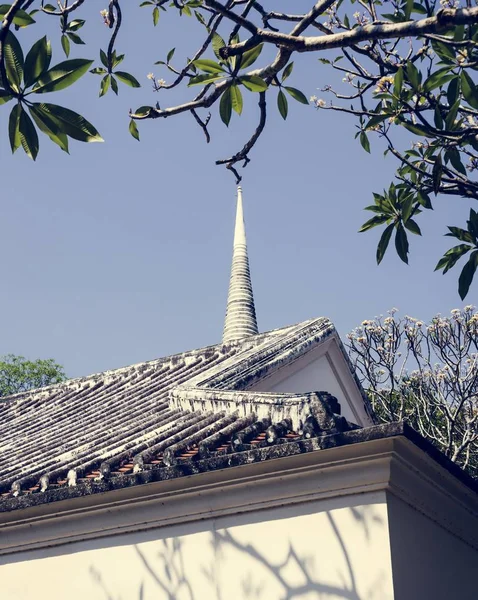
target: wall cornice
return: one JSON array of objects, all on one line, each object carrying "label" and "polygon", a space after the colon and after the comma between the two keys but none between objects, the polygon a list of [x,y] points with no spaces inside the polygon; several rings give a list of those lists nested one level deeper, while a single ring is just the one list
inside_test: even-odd
[{"label": "wall cornice", "polygon": [[455,477],[403,435],[332,448],[165,481],[84,496],[0,514],[0,555],[156,528],[281,506],[300,504],[315,500],[357,496],[369,492],[383,491],[397,496],[474,547],[478,548],[478,495]]}]

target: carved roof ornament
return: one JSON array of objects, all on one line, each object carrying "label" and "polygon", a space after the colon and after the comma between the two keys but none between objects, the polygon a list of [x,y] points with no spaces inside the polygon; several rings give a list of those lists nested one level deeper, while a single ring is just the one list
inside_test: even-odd
[{"label": "carved roof ornament", "polygon": [[226,313],[223,337],[223,343],[257,334],[258,330],[250,273],[243,213],[242,190],[238,185],[237,192],[237,206],[233,250],[233,255]]}]

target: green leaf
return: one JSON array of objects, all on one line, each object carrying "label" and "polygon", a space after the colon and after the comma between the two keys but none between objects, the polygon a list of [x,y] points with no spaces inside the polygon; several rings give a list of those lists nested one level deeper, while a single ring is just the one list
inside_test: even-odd
[{"label": "green leaf", "polygon": [[307,99],[303,93],[299,90],[295,88],[291,87],[284,86],[286,90],[289,94],[292,97],[297,101],[303,104],[308,105],[309,103]]},{"label": "green leaf", "polygon": [[105,75],[107,72],[107,70],[103,68],[99,67],[96,67],[92,69],[91,68],[90,73],[100,75]]},{"label": "green leaf", "polygon": [[57,91],[67,88],[74,83],[86,73],[93,62],[92,60],[80,59],[71,59],[58,64],[44,74],[33,88],[33,93],[43,93]]},{"label": "green leaf", "polygon": [[288,110],[288,102],[286,96],[283,92],[282,90],[279,90],[277,98],[277,103],[279,112],[284,120],[287,118]]},{"label": "green leaf", "polygon": [[478,213],[476,212],[472,209],[470,209],[470,216],[468,221],[467,219],[467,226],[468,230],[477,242],[477,246],[478,244]]},{"label": "green leaf", "polygon": [[372,129],[374,128],[388,118],[389,115],[385,114],[381,114],[371,117],[370,119],[365,126],[365,130]]},{"label": "green leaf", "polygon": [[[13,20],[13,24],[19,27],[24,27],[35,23],[35,20],[28,13],[21,9],[18,9]],[[5,16],[10,9],[11,8],[11,4],[4,4],[0,6],[0,23],[3,21]]]},{"label": "green leaf", "polygon": [[458,99],[451,107],[447,116],[445,120],[445,128],[450,130],[453,129],[460,104],[460,99]]},{"label": "green leaf", "polygon": [[110,86],[110,82],[111,78],[109,74],[106,74],[103,78],[101,82],[100,87],[99,97],[101,97],[106,94]]},{"label": "green leaf", "polygon": [[473,235],[476,242],[477,247],[478,245],[478,212],[477,212],[472,209],[470,209],[470,216],[468,221],[467,219],[467,227],[469,232]]},{"label": "green leaf", "polygon": [[138,128],[136,124],[135,120],[131,119],[130,122],[129,127],[129,131],[132,136],[137,140],[140,141],[139,133]]},{"label": "green leaf", "polygon": [[209,33],[209,28],[204,18],[200,12],[198,11],[194,11],[194,14],[197,19],[208,31]]},{"label": "green leaf", "polygon": [[414,201],[414,199],[413,195],[409,194],[409,195],[405,197],[406,198],[402,200],[401,205],[401,213],[402,219],[404,223],[409,219],[412,213]]},{"label": "green leaf", "polygon": [[380,264],[383,259],[391,238],[392,233],[394,228],[394,224],[392,223],[386,227],[386,228],[383,232],[379,242],[377,248],[376,256],[377,264]]},{"label": "green leaf", "polygon": [[22,109],[20,103],[16,103],[10,114],[9,119],[9,137],[12,153],[13,153],[20,147],[21,143],[19,128],[19,124],[20,116]]},{"label": "green leaf", "polygon": [[421,236],[421,231],[418,225],[413,219],[409,218],[404,224],[406,229],[415,234]]},{"label": "green leaf", "polygon": [[434,123],[437,129],[443,129],[444,124],[439,105],[438,104],[435,106],[434,113]]},{"label": "green leaf", "polygon": [[168,52],[167,57],[167,61],[165,62],[169,63],[172,59],[174,55],[175,51],[175,48],[173,48]]},{"label": "green leaf", "polygon": [[400,96],[402,90],[404,77],[403,71],[403,67],[399,67],[395,75],[394,80],[394,95],[398,97]]},{"label": "green leaf", "polygon": [[147,116],[154,110],[153,107],[149,106],[142,106],[140,107],[134,111],[134,114],[138,116]]},{"label": "green leaf", "polygon": [[401,223],[398,223],[397,228],[395,239],[395,244],[397,252],[402,261],[408,264],[408,257],[409,247],[407,235],[403,226]]},{"label": "green leaf", "polygon": [[253,92],[262,92],[266,90],[268,86],[264,80],[258,76],[252,75],[242,75],[239,80],[247,89]]},{"label": "green leaf", "polygon": [[465,28],[464,25],[458,25],[454,27],[453,36],[454,41],[459,41],[457,42],[463,41],[465,32]]},{"label": "green leaf", "polygon": [[72,32],[68,31],[67,34],[68,37],[74,44],[79,45],[84,45],[85,43],[81,38],[80,36]]},{"label": "green leaf", "polygon": [[283,72],[282,77],[281,79],[282,83],[291,75],[293,69],[294,63],[295,62],[290,62],[285,68]]},{"label": "green leaf", "polygon": [[70,51],[70,42],[68,38],[64,33],[61,37],[61,44],[66,57],[69,57]]},{"label": "green leaf", "polygon": [[463,300],[466,296],[468,294],[469,288],[473,280],[475,272],[478,267],[478,251],[475,250],[470,256],[461,273],[459,279],[459,285],[458,289],[460,297]]},{"label": "green leaf", "polygon": [[465,244],[460,244],[448,250],[441,259],[440,259],[435,268],[435,271],[442,269],[444,274],[453,267],[456,263],[461,257],[472,249],[472,246]]},{"label": "green leaf", "polygon": [[125,58],[125,54],[116,55],[116,51],[113,52],[112,61],[112,67],[114,68],[120,64],[124,59]]},{"label": "green leaf", "polygon": [[364,232],[369,230],[379,225],[383,224],[389,219],[389,215],[378,215],[380,216],[375,216],[365,222],[359,230],[359,232]]},{"label": "green leaf", "polygon": [[111,76],[111,88],[113,92],[117,95],[118,95],[118,84],[116,79],[112,74]]},{"label": "green leaf", "polygon": [[65,133],[61,132],[61,125],[52,115],[47,112],[43,111],[41,107],[42,105],[38,103],[32,103],[29,107],[30,114],[35,122],[38,128],[45,134],[64,151],[68,153],[68,139]]},{"label": "green leaf", "polygon": [[452,47],[447,44],[434,40],[432,40],[432,48],[441,59],[445,62],[451,65],[455,62],[456,56],[454,51]]},{"label": "green leaf", "polygon": [[77,31],[84,26],[85,22],[85,20],[79,19],[75,19],[68,24],[68,30],[76,32]]},{"label": "green leaf", "polygon": [[363,132],[360,132],[360,142],[363,148],[369,153],[370,153],[370,146],[368,138],[365,132],[361,131]]},{"label": "green leaf", "polygon": [[441,178],[443,173],[443,170],[441,154],[439,154],[435,157],[435,161],[432,170],[433,190],[435,194],[438,194],[441,182]]},{"label": "green leaf", "polygon": [[225,71],[223,67],[215,61],[207,59],[199,59],[192,62],[196,67],[205,73],[216,74],[224,73]]},{"label": "green leaf", "polygon": [[221,75],[209,73],[202,74],[191,78],[188,83],[188,87],[196,85],[205,85],[216,81],[221,78]]},{"label": "green leaf", "polygon": [[24,74],[25,86],[28,87],[37,81],[42,74],[47,71],[50,65],[52,53],[51,44],[49,40],[45,36],[34,44],[28,53],[25,59],[24,70]]},{"label": "green leaf", "polygon": [[446,155],[450,161],[454,169],[459,172],[466,176],[467,174],[466,169],[462,163],[459,151],[455,148],[452,147],[447,150]]},{"label": "green leaf", "polygon": [[450,107],[454,105],[458,99],[460,91],[460,79],[457,75],[455,78],[451,80],[447,90],[447,99]]},{"label": "green leaf", "polygon": [[126,72],[118,71],[117,70],[114,74],[117,79],[129,86],[135,88],[141,87],[141,86],[137,79],[132,75]]},{"label": "green leaf", "polygon": [[261,53],[263,47],[263,43],[260,44],[245,52],[244,53],[241,58],[241,64],[240,68],[246,68],[252,65],[257,59]]},{"label": "green leaf", "polygon": [[460,75],[462,92],[466,100],[473,108],[478,109],[478,94],[475,85],[473,81],[467,72],[463,70]]},{"label": "green leaf", "polygon": [[101,49],[100,50],[100,59],[104,67],[108,69],[108,61],[106,53]]},{"label": "green leaf", "polygon": [[60,125],[63,132],[70,137],[79,141],[86,142],[102,142],[103,140],[94,126],[90,123],[82,116],[71,110],[57,105],[43,103],[39,105],[42,111],[52,116]]},{"label": "green leaf", "polygon": [[0,89],[0,105],[4,104],[11,100],[14,97],[11,95],[5,90]]},{"label": "green leaf", "polygon": [[426,193],[422,192],[418,192],[417,195],[417,199],[420,204],[424,207],[428,209],[433,209],[429,196]]},{"label": "green leaf", "polygon": [[4,52],[5,68],[8,80],[13,90],[16,92],[20,92],[21,83],[23,78],[24,62],[23,52],[17,38],[9,31],[6,36],[4,46]]},{"label": "green leaf", "polygon": [[420,74],[419,72],[412,62],[408,61],[406,68],[407,76],[410,83],[415,90],[418,91],[420,86]]},{"label": "green leaf", "polygon": [[235,84],[230,87],[231,93],[232,108],[239,116],[242,112],[243,106],[243,100],[241,91],[238,85]]},{"label": "green leaf", "polygon": [[159,19],[160,14],[159,9],[157,6],[153,9],[152,17],[154,26],[157,26]]},{"label": "green leaf", "polygon": [[473,244],[475,242],[474,238],[470,232],[461,228],[456,227],[448,226],[449,233],[444,235],[448,237],[453,237],[461,241],[466,242]]},{"label": "green leaf", "polygon": [[450,71],[450,67],[446,67],[440,69],[432,74],[425,82],[423,87],[426,92],[429,92],[438,87],[442,87],[446,83],[457,77],[454,73]]},{"label": "green leaf", "polygon": [[408,130],[416,135],[428,137],[432,137],[433,133],[423,126],[415,124],[412,123],[404,120],[400,120],[400,124]]},{"label": "green leaf", "polygon": [[221,48],[222,48],[226,45],[225,42],[221,36],[215,32],[213,35],[212,40],[212,46],[214,53],[218,59],[219,60],[221,60],[220,52],[219,52]]},{"label": "green leaf", "polygon": [[228,126],[231,118],[232,112],[232,103],[231,90],[229,86],[224,92],[221,97],[219,109],[221,120]]},{"label": "green leaf", "polygon": [[25,110],[21,109],[20,113],[18,130],[19,130],[21,144],[26,154],[35,161],[36,159],[39,148],[39,144],[38,135],[34,125],[31,119],[28,115]]}]

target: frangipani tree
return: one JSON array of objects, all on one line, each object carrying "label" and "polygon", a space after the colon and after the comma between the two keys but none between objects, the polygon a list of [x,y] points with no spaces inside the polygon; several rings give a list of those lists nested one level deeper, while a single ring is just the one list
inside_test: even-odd
[{"label": "frangipani tree", "polygon": [[428,324],[411,317],[397,318],[395,309],[391,310],[386,318],[381,317],[365,321],[348,335],[350,357],[372,403],[376,415],[381,423],[408,419],[416,430],[431,441],[452,460],[474,475],[478,476],[478,312],[470,305],[461,310],[453,309],[450,317],[435,316]]},{"label": "frangipani tree", "polygon": [[[311,0],[294,3],[298,12],[282,13],[280,0],[264,5],[255,0],[137,0],[138,9],[152,11],[152,26],[156,26],[172,11],[195,21],[200,42],[196,48],[189,48],[186,62],[176,62],[174,48],[160,59],[145,56],[145,64],[155,61],[173,81],[152,76],[152,90],[161,100],[144,103],[130,114],[130,133],[139,140],[138,122],[163,119],[187,112],[204,132],[206,142],[210,142],[209,121],[218,116],[227,127],[234,113],[241,115],[245,101],[257,103],[257,126],[231,155],[215,161],[227,167],[240,181],[240,168],[248,164],[252,150],[266,129],[268,111],[275,110],[286,120],[292,101],[308,105],[308,95],[293,85],[293,66],[305,54],[316,53],[322,68],[342,73],[346,87],[325,86],[323,90],[332,100],[311,96],[310,101],[317,109],[348,113],[355,121],[357,138],[367,152],[374,136],[385,143],[385,152],[397,157],[396,179],[384,192],[374,194],[374,203],[366,207],[375,215],[363,225],[362,232],[379,226],[384,228],[377,249],[377,262],[381,261],[393,236],[399,258],[408,263],[409,234],[422,235],[416,218],[432,208],[432,197],[478,199],[478,182],[475,177],[478,162],[478,94],[474,79],[478,64],[478,7],[469,0],[440,0]],[[121,10],[126,0],[110,0],[100,15],[110,31],[102,49],[94,48],[100,63],[80,58],[68,58],[51,67],[51,46],[44,36],[27,52],[21,45],[21,32],[13,33],[14,27],[39,26],[46,19],[57,19],[64,54],[82,46],[83,15],[92,0],[58,0],[54,5],[42,0],[16,0],[0,7],[0,102],[11,105],[8,128],[12,152],[21,147],[34,159],[39,149],[38,131],[67,151],[69,139],[89,142],[102,140],[96,128],[83,117],[57,104],[36,101],[39,94],[57,92],[74,83],[88,71],[100,77],[100,96],[118,92],[120,84],[139,87],[137,77],[122,70],[121,28],[128,25]],[[447,272],[463,257],[467,258],[459,279],[459,296],[466,297],[478,264],[478,214],[472,207],[465,227],[450,226],[448,234],[461,242],[447,251],[435,268]],[[184,101],[168,107],[163,97],[171,89],[183,89]],[[408,132],[412,139],[409,147],[396,140],[396,131]],[[178,30],[177,46],[188,47],[189,39]],[[317,73],[310,72],[310,89],[316,89]]]}]

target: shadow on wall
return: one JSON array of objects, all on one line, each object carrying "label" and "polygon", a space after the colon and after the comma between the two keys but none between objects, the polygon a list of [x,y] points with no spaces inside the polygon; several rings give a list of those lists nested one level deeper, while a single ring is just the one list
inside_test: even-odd
[{"label": "shadow on wall", "polygon": [[[289,541],[277,553],[262,537],[260,545],[235,527],[209,530],[191,551],[191,536],[186,535],[133,545],[134,559],[131,555],[126,567],[137,582],[134,598],[129,591],[125,596],[121,584],[110,574],[106,578],[96,566],[90,566],[90,574],[106,600],[260,600],[383,600],[390,597],[390,580],[386,571],[367,557],[367,550],[374,528],[385,526],[382,516],[376,513],[373,506],[347,509],[349,518],[360,530],[361,548],[354,548],[353,557],[347,546],[354,543],[354,537],[347,536],[346,542],[335,516],[325,511],[322,531],[310,530],[309,535],[314,538],[304,545],[300,540]],[[365,585],[357,566],[357,553],[363,554],[363,564],[367,564],[368,577]],[[272,546],[281,536],[281,521],[274,523],[278,538],[269,540]],[[323,559],[331,545],[335,547],[334,556],[329,562]]]}]

